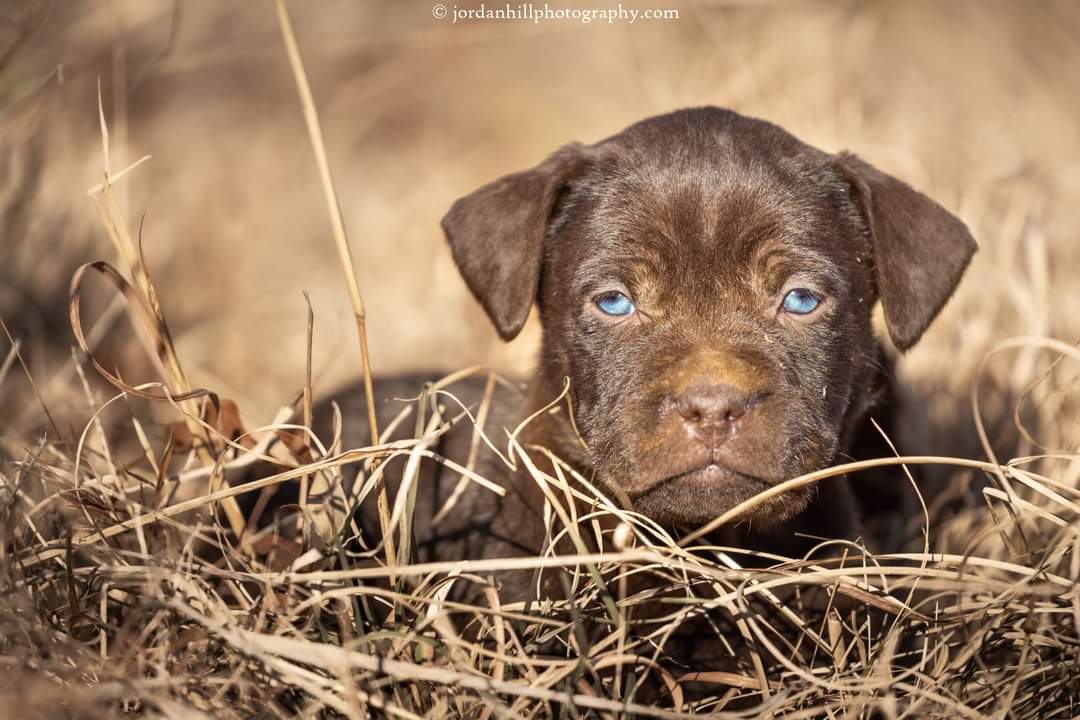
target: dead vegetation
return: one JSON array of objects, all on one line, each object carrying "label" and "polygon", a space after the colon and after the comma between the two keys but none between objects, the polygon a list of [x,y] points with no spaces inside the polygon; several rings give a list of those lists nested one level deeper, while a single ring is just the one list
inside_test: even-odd
[{"label": "dead vegetation", "polygon": [[[1080,24],[1079,14],[1050,3],[1023,12],[1010,5],[794,7],[786,12],[703,6],[692,12],[692,30],[623,31],[610,45],[638,58],[667,47],[661,68],[638,66],[642,95],[663,106],[712,101],[777,119],[818,144],[856,143],[962,212],[983,247],[960,296],[902,369],[929,401],[936,435],[881,463],[941,468],[960,490],[985,477],[977,503],[944,517],[928,508],[925,545],[907,554],[873,556],[854,543],[826,543],[819,559],[788,558],[768,570],[748,569],[743,550],[706,546],[706,537],[673,537],[646,519],[619,509],[542,448],[522,448],[514,435],[484,438],[510,463],[525,463],[547,496],[552,538],[592,536],[602,553],[421,565],[409,561],[409,493],[387,499],[383,521],[393,543],[360,549],[337,477],[345,464],[364,464],[368,479],[357,492],[378,492],[379,469],[390,456],[424,457],[435,435],[487,411],[455,402],[451,378],[419,392],[395,422],[415,429],[413,439],[352,449],[306,431],[321,356],[308,325],[293,321],[302,343],[265,382],[247,368],[240,349],[212,353],[221,334],[251,318],[230,287],[250,280],[216,283],[227,249],[196,278],[151,249],[190,225],[140,222],[127,209],[163,190],[146,177],[158,158],[128,172],[128,124],[108,73],[99,108],[81,107],[97,133],[88,207],[109,241],[88,254],[77,236],[34,244],[78,223],[47,212],[47,181],[66,161],[35,144],[34,123],[62,112],[62,104],[24,83],[7,93],[4,160],[0,364],[0,700],[26,717],[451,716],[477,717],[759,715],[793,717],[1073,717],[1080,713],[1080,644],[1078,439],[1075,253],[1076,132],[1069,82],[1050,73],[1053,62],[1077,59],[1067,28]],[[803,75],[828,101],[809,105],[817,120],[798,115],[789,74],[802,63],[861,58],[866,72],[893,69],[916,56],[924,77],[897,76],[891,100],[847,66]],[[492,39],[491,27],[431,30],[421,40],[390,39],[438,63],[440,42],[479,66],[493,57],[528,58],[530,49],[464,50]],[[510,566],[560,575],[569,601],[501,604],[490,576]],[[236,504],[285,483],[300,484],[300,500],[262,528]],[[221,287],[222,327],[203,333],[188,308],[170,332],[174,305]],[[392,353],[409,354],[416,318],[383,313],[373,352],[401,331]],[[660,82],[672,65],[703,63],[712,52],[724,58],[686,86]],[[324,198],[301,189],[292,200],[318,212],[346,206],[323,174]],[[528,30],[513,31],[523,46],[574,42],[574,31]],[[319,261],[352,271],[341,223],[337,252],[320,232]],[[474,150],[479,182],[507,168],[497,149]],[[782,49],[769,39],[795,28],[825,32],[827,49],[801,38]],[[416,69],[392,58],[369,87],[406,81]],[[446,599],[463,582],[483,588],[484,603],[468,607]],[[935,68],[965,69],[965,87],[945,94]],[[233,484],[257,458],[277,471],[248,485]],[[381,257],[373,237],[356,237],[360,268]],[[607,131],[644,112],[628,103],[603,118]],[[942,99],[916,119],[894,110],[928,97]],[[257,348],[279,339],[265,324],[244,337]],[[992,114],[1007,91],[1020,94],[1008,120]],[[410,224],[411,200],[388,205],[394,223]],[[376,320],[384,287],[377,279],[364,287]],[[437,250],[421,243],[405,251],[415,268]],[[334,145],[312,130],[314,146],[336,167]],[[615,534],[599,533],[598,514],[618,516]],[[71,270],[42,272],[43,249]],[[118,337],[114,325],[125,309],[136,332]],[[94,255],[111,258],[79,269],[70,303],[66,281]],[[203,229],[222,243],[237,239],[222,225]],[[421,340],[430,351],[447,342],[437,329]],[[192,51],[176,58],[182,66],[211,62]],[[574,496],[591,503],[593,516],[577,517]],[[560,128],[550,147],[587,131]],[[68,309],[80,351],[69,355]],[[211,252],[212,242],[192,237],[190,251]],[[311,156],[298,124],[290,141]],[[851,466],[791,480],[810,483]],[[366,315],[354,281],[353,314]],[[492,125],[516,115],[494,107]],[[380,154],[365,169],[385,171]],[[972,34],[941,39],[962,25]],[[223,63],[244,64],[232,48]],[[457,191],[477,183],[453,178]],[[398,188],[392,171],[379,181]],[[462,466],[467,481],[486,482]]]}]

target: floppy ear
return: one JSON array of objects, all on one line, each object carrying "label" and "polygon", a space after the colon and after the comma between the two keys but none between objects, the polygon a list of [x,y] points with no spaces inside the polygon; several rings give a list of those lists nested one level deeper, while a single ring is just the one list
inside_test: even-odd
[{"label": "floppy ear", "polygon": [[560,193],[584,159],[583,146],[575,143],[563,147],[534,168],[503,177],[456,201],[442,220],[442,226],[459,270],[473,294],[481,304],[503,339],[511,340],[520,332],[537,295],[546,230]]},{"label": "floppy ear", "polygon": [[875,259],[876,281],[888,331],[895,346],[903,352],[915,344],[954,291],[977,246],[963,222],[932,200],[899,180],[878,170],[850,153],[840,153],[840,167],[853,186],[870,232]]}]

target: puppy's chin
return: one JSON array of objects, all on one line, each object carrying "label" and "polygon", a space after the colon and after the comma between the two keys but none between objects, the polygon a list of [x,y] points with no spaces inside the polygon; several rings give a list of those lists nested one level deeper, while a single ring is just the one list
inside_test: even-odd
[{"label": "puppy's chin", "polygon": [[[705,468],[664,480],[632,500],[635,510],[662,524],[689,527],[696,527],[711,521],[743,502],[772,487],[772,483],[762,479],[742,474],[714,465],[710,465]],[[771,525],[789,520],[806,509],[813,495],[813,488],[802,488],[783,493],[760,503],[740,518],[756,525]]]}]

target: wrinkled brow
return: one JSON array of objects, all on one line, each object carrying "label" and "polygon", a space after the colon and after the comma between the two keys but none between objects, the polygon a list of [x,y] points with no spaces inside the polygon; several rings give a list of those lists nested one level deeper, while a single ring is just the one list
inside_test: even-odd
[{"label": "wrinkled brow", "polygon": [[840,269],[835,260],[826,254],[807,247],[787,242],[774,241],[765,243],[758,247],[751,260],[750,266],[757,277],[761,279],[765,287],[772,291],[778,290],[788,277],[796,274],[809,276],[831,285],[835,285],[835,281]]},{"label": "wrinkled brow", "polygon": [[628,290],[639,291],[652,286],[657,280],[666,274],[667,268],[661,255],[639,245],[635,252],[624,252],[616,254],[597,253],[583,261],[577,274],[580,279],[580,290],[588,292],[611,288],[612,283],[622,283]]}]

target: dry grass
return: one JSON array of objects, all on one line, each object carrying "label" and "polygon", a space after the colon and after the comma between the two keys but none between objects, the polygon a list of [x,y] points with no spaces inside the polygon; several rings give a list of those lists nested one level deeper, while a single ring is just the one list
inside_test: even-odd
[{"label": "dry grass", "polygon": [[[0,315],[7,331],[0,347],[0,700],[29,717],[111,717],[124,712],[181,717],[348,716],[661,716],[720,712],[808,717],[1073,717],[1079,714],[1080,569],[1077,375],[1080,311],[1075,290],[1080,97],[1074,75],[1080,14],[1066,3],[697,5],[677,23],[649,27],[449,26],[433,23],[429,5],[327,5],[320,14],[294,12],[342,209],[358,258],[375,369],[491,363],[518,372],[529,364],[530,338],[498,350],[440,248],[436,219],[453,197],[572,138],[595,139],[649,113],[705,101],[768,117],[825,149],[852,148],[939,198],[968,221],[983,248],[957,298],[900,370],[928,403],[930,425],[898,443],[904,463],[936,466],[961,489],[985,477],[979,503],[930,523],[923,551],[874,557],[853,543],[825,546],[829,561],[792,558],[767,571],[746,569],[745,552],[680,538],[614,506],[541,449],[488,437],[510,463],[525,463],[547,496],[552,538],[589,536],[604,553],[424,566],[407,562],[408,494],[388,500],[397,547],[354,552],[351,521],[321,502],[345,463],[365,463],[373,493],[382,459],[421,456],[449,423],[471,423],[446,386],[422,393],[398,421],[416,428],[413,439],[352,449],[306,434],[299,396],[360,372],[340,273],[273,6],[116,3],[103,10],[50,4],[14,8],[0,31],[0,223]],[[80,297],[85,345],[117,382],[107,385],[69,345],[66,287],[74,268],[97,257],[119,258],[149,353],[117,322],[126,304],[89,285]],[[561,574],[571,601],[504,606],[490,588],[492,573],[513,566]],[[304,482],[312,500],[259,533],[238,517],[234,498],[287,482]],[[575,494],[620,523],[613,537],[575,513]],[[447,600],[453,584],[484,587],[485,604],[469,608]],[[110,128],[104,180],[96,99],[99,74]],[[242,417],[197,395],[182,396],[189,386],[209,386],[238,403]],[[259,456],[281,470],[252,484],[230,485]],[[316,330],[310,342],[300,289],[313,288]],[[713,654],[680,666],[695,642]],[[98,184],[98,215],[84,193]],[[146,152],[154,158],[118,180]],[[443,322],[448,307],[463,321]]]}]

